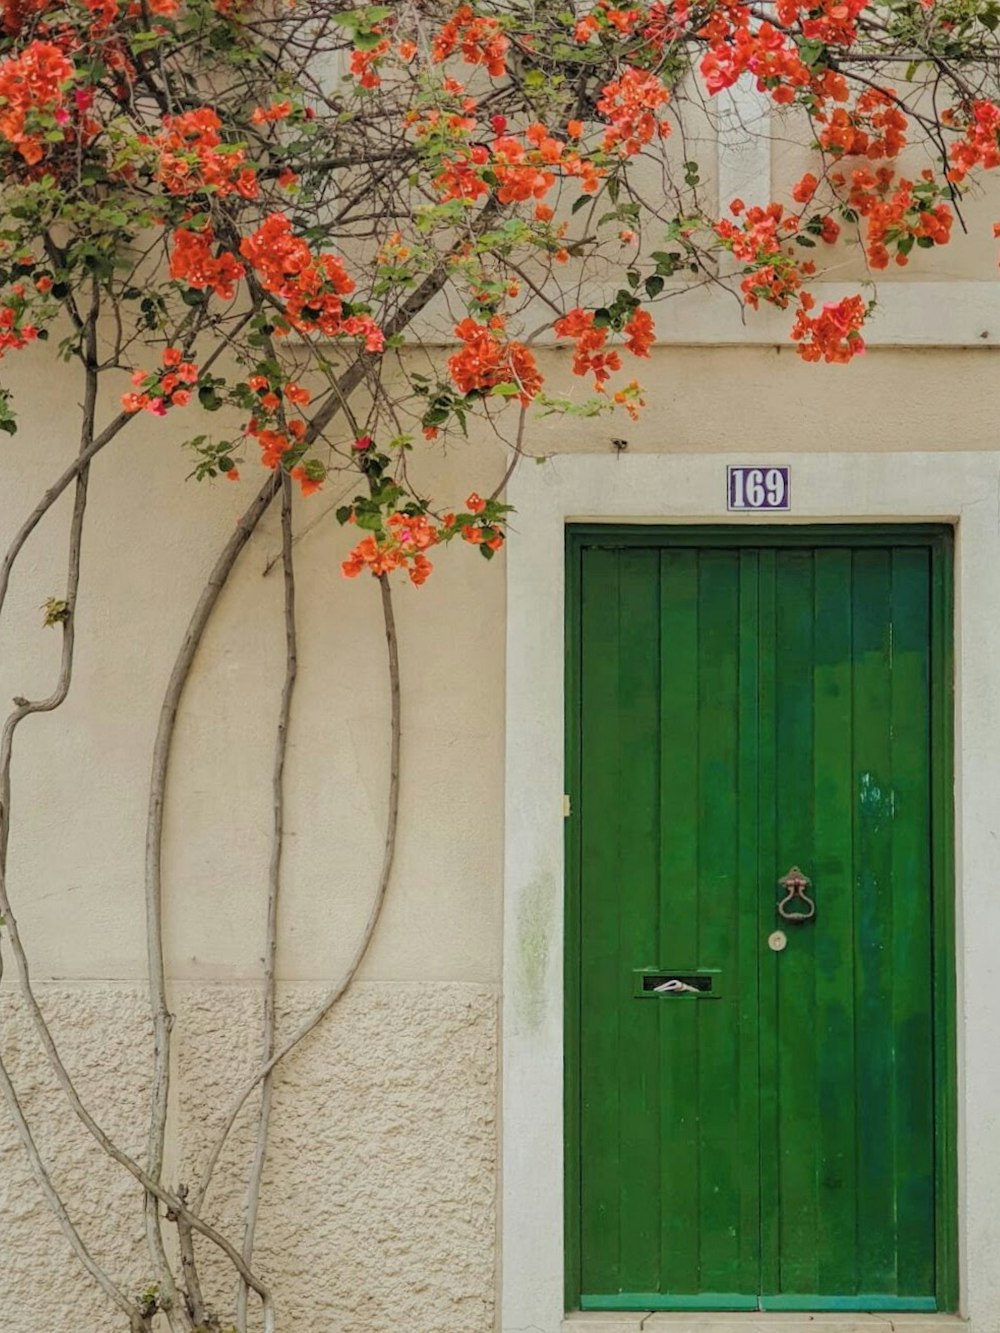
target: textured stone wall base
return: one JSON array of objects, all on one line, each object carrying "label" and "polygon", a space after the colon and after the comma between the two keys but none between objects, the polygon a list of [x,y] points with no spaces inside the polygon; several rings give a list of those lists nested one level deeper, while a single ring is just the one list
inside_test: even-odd
[{"label": "textured stone wall base", "polygon": [[[270,1149],[258,1233],[256,1267],[276,1292],[279,1333],[486,1333],[493,1328],[496,1242],[496,994],[490,986],[446,983],[367,983],[355,987],[325,1024],[289,1060],[276,1080]],[[129,1292],[139,1291],[151,1276],[143,1240],[141,1195],[125,1172],[107,1162],[76,1120],[50,1076],[14,994],[0,993],[0,1045],[37,1132],[38,1142],[89,1247]],[[125,1325],[78,1265],[50,1216],[30,1172],[6,1108],[0,1105],[0,1323],[5,1333],[109,1333]],[[168,1144],[174,1180],[193,1181],[237,1087],[253,1067],[259,1040],[259,995],[253,986],[183,984],[174,989],[176,1114]],[[140,1156],[144,1145],[150,1038],[144,989],[127,983],[41,986],[41,999],[86,1103],[130,1152]],[[207,1217],[239,1243],[242,1198],[255,1127],[253,1098],[230,1139],[209,1198]],[[207,1298],[231,1318],[234,1285],[229,1270],[201,1246]],[[281,1025],[287,1032],[321,995],[323,988],[297,984],[281,994]]]}]

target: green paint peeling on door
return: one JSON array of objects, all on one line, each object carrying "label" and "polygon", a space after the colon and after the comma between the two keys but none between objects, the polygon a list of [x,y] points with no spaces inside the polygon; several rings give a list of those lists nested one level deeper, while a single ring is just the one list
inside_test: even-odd
[{"label": "green paint peeling on door", "polygon": [[587,1309],[950,1310],[956,1308],[950,843],[950,532],[944,528],[613,529],[572,527],[568,540],[568,786],[574,807],[567,834],[567,1305]]}]

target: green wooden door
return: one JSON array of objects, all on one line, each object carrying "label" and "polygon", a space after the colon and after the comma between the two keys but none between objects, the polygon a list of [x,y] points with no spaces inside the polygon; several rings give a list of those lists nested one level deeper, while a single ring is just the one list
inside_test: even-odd
[{"label": "green wooden door", "polygon": [[[570,794],[567,967],[568,1305],[588,1309],[949,1309],[954,1307],[947,794],[947,535],[928,528],[884,532],[573,529],[569,541],[570,652],[568,669]],[[815,918],[795,923],[778,917],[779,880],[795,865],[808,877]],[[785,931],[785,948],[770,948],[776,930]]]}]

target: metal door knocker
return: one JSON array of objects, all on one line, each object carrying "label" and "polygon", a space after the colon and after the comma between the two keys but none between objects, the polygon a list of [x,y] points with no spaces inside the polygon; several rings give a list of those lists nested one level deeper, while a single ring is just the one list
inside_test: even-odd
[{"label": "metal door knocker", "polygon": [[[816,904],[805,891],[811,886],[811,881],[797,866],[793,866],[786,875],[777,881],[778,885],[786,890],[785,896],[777,904],[778,915],[785,920],[794,923],[805,923],[816,916]],[[789,906],[797,901],[801,905],[802,911]]]}]

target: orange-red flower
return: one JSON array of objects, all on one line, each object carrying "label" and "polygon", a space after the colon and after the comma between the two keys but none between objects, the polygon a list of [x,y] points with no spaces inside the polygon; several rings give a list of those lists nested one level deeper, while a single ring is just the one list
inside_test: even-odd
[{"label": "orange-red flower", "polygon": [[422,515],[391,514],[387,523],[387,532],[379,538],[371,534],[361,540],[341,567],[344,577],[355,577],[367,568],[374,576],[387,574],[398,568],[405,568],[412,583],[417,586],[422,585],[432,572],[433,565],[423,552],[440,540],[439,530]]},{"label": "orange-red flower", "polygon": [[256,198],[259,189],[255,170],[245,165],[245,155],[242,149],[225,145],[221,138],[222,121],[211,107],[202,107],[177,115],[163,117],[163,129],[152,141],[160,156],[156,177],[171,194],[183,196],[202,191],[208,191],[221,197],[234,193],[246,199]]},{"label": "orange-red flower", "polygon": [[62,49],[50,42],[36,40],[27,44],[19,54],[6,57],[0,64],[0,136],[14,146],[27,164],[34,165],[41,160],[46,151],[44,133],[33,129],[33,116],[53,112],[65,103],[65,87],[75,74],[74,66]]},{"label": "orange-red flower", "polygon": [[498,316],[484,326],[470,317],[460,322],[453,330],[464,346],[449,359],[449,369],[453,380],[461,393],[487,393],[499,385],[510,385],[517,389],[517,398],[527,407],[542,387],[542,378],[532,353],[523,343],[504,338],[504,320]]},{"label": "orange-red flower", "polygon": [[215,238],[211,227],[199,232],[181,228],[174,232],[170,264],[171,277],[185,282],[190,287],[201,290],[212,290],[220,299],[229,300],[235,295],[236,284],[244,275],[246,269],[234,255],[224,249],[214,253]]},{"label": "orange-red flower", "polygon": [[502,77],[506,72],[506,55],[510,44],[496,18],[477,17],[469,4],[461,4],[451,19],[440,28],[433,42],[433,57],[438,62],[445,60],[458,49],[467,64],[482,66],[492,77]]}]

